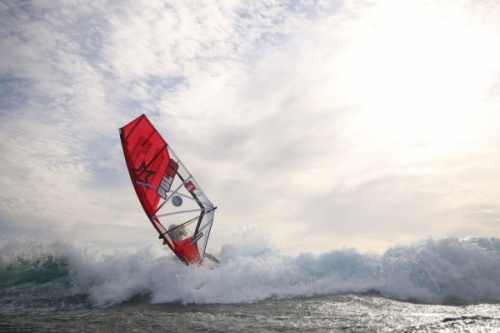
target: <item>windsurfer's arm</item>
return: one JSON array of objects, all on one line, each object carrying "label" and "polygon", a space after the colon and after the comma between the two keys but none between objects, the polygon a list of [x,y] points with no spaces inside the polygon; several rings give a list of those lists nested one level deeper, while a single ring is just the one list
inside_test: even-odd
[{"label": "windsurfer's arm", "polygon": [[206,252],[205,251],[204,257],[218,264],[220,264],[219,260],[214,256]]}]

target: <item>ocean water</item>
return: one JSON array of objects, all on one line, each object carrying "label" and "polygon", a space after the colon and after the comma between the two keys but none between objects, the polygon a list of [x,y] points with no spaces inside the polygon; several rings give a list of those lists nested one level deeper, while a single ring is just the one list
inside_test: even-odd
[{"label": "ocean water", "polygon": [[56,241],[8,241],[0,246],[0,332],[118,332],[179,332],[188,331],[211,332],[266,332],[283,331],[340,332],[500,332],[500,240],[489,238],[462,240],[452,238],[435,240],[427,239],[411,244],[394,246],[382,254],[363,253],[351,248],[336,249],[317,255],[306,253],[293,256],[283,254],[269,246],[246,238],[223,246],[218,254],[221,264],[216,267],[187,267],[155,244],[143,248],[124,250],[111,254],[102,254],[96,246]]}]

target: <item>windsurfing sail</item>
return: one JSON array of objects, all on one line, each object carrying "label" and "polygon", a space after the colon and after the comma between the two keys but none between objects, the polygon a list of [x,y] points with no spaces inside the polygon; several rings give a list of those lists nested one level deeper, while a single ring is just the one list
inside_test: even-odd
[{"label": "windsurfing sail", "polygon": [[159,232],[159,237],[177,256],[180,260],[187,264],[202,264],[214,218],[215,208],[198,183],[145,115],[141,115],[120,129],[120,136],[126,163],[134,189],[145,212],[154,227]]}]

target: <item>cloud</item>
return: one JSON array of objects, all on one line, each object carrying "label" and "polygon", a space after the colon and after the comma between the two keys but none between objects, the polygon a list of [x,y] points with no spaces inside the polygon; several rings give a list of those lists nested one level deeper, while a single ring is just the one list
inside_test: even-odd
[{"label": "cloud", "polygon": [[494,1],[397,4],[391,1],[359,3],[354,1],[309,3],[278,1],[205,2],[197,5],[159,1],[93,2],[83,5],[78,0],[0,3],[0,148],[3,155],[0,171],[2,227],[12,233],[61,227],[90,241],[135,243],[134,235],[144,241],[153,235],[132,190],[124,164],[117,129],[141,113],[146,113],[219,207],[214,234],[251,225],[268,231],[279,246],[300,250],[310,248],[310,241],[318,245],[316,251],[331,249],[332,244],[352,245],[377,250],[398,242],[430,235],[455,236],[498,236],[496,222],[498,127],[497,111],[499,72],[499,6]]}]

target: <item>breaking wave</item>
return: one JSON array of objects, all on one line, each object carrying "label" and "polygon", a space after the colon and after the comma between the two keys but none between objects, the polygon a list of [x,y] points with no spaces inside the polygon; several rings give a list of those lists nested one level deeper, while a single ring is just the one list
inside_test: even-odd
[{"label": "breaking wave", "polygon": [[49,310],[88,306],[102,306],[139,299],[154,303],[249,303],[271,298],[286,298],[347,293],[375,293],[394,299],[439,304],[469,304],[483,302],[500,302],[500,239],[484,238],[461,240],[455,238],[427,239],[411,244],[392,247],[382,254],[363,253],[353,248],[335,249],[318,255],[303,253],[296,256],[283,255],[264,241],[260,243],[248,235],[236,242],[224,245],[218,255],[221,263],[217,268],[187,267],[158,246],[150,246],[109,255],[100,254],[96,247],[53,241],[36,242],[12,241],[2,245],[0,252],[0,308],[3,313],[45,309]]}]

